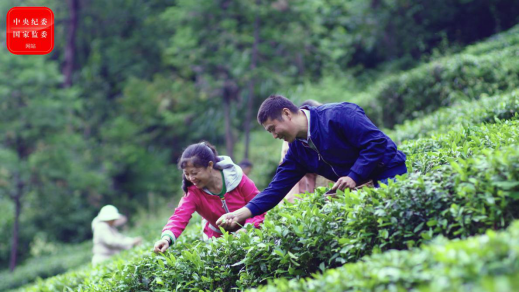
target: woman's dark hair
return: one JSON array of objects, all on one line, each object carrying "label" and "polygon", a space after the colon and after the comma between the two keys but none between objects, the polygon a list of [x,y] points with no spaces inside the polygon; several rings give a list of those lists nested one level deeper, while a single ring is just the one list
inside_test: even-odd
[{"label": "woman's dark hair", "polygon": [[[185,169],[188,163],[192,163],[193,166],[198,167],[209,167],[209,162],[213,162],[213,168],[217,169],[216,164],[219,160],[217,151],[215,147],[209,143],[204,141],[196,144],[193,144],[187,147],[180,158],[178,164],[179,169]],[[187,188],[193,184],[189,181],[188,181],[184,174],[182,174],[182,188],[185,194],[187,194]]]}]

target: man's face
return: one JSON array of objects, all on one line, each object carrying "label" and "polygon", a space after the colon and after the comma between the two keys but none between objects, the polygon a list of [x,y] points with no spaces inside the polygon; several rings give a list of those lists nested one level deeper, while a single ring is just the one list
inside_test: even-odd
[{"label": "man's face", "polygon": [[266,131],[272,134],[275,139],[280,139],[286,141],[290,143],[294,141],[296,137],[296,134],[294,130],[294,126],[291,120],[284,114],[282,114],[282,120],[272,119],[268,119],[262,124]]}]

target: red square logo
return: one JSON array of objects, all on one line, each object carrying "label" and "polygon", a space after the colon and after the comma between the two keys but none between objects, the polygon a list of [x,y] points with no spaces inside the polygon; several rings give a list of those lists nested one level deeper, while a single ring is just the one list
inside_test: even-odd
[{"label": "red square logo", "polygon": [[54,15],[51,9],[44,7],[12,7],[7,14],[7,27],[6,32],[7,48],[11,53],[21,55],[41,55],[50,53],[54,47]]}]

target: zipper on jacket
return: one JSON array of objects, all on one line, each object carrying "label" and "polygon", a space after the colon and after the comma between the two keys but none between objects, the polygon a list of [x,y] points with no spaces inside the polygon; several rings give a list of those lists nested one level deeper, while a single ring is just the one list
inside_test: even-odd
[{"label": "zipper on jacket", "polygon": [[230,212],[226,203],[225,198],[225,194],[227,193],[227,189],[225,183],[225,178],[223,172],[224,171],[221,171],[222,179],[223,187],[222,185],[222,190],[219,194],[215,194],[206,189],[209,194],[211,195],[218,196],[220,199],[222,203],[222,206],[224,210],[226,213],[230,213]]},{"label": "zipper on jacket", "polygon": [[[318,159],[323,161],[324,162],[328,165],[329,165],[332,170],[336,175],[339,179],[340,177],[334,169],[332,165],[330,164],[325,160],[324,159],[313,142],[309,136],[308,141],[316,148],[308,147],[311,149],[312,149],[317,152],[318,156]],[[308,145],[310,146],[310,144]]]},{"label": "zipper on jacket", "polygon": [[215,196],[219,197],[222,203],[222,207],[226,213],[230,213],[230,212],[226,203],[225,197],[224,196],[225,194],[220,196],[220,195],[215,194],[211,193],[210,194],[211,196]]},{"label": "zipper on jacket", "polygon": [[229,209],[228,208],[224,197],[222,196],[221,198],[222,206],[224,209],[226,213],[230,213]]}]

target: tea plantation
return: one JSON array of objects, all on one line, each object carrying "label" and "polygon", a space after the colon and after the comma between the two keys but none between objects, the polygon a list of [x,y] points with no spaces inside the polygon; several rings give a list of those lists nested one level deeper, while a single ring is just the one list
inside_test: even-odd
[{"label": "tea plantation", "polygon": [[378,123],[392,129],[387,131],[407,156],[408,174],[378,189],[369,188],[341,193],[334,199],[328,200],[323,197],[326,188],[318,188],[315,193],[302,195],[303,199],[295,203],[277,207],[268,213],[262,229],[248,229],[247,233],[226,234],[221,238],[205,242],[198,240],[199,226],[189,227],[176,244],[161,256],[151,253],[153,240],[99,268],[84,267],[25,287],[19,291],[231,291],[258,288],[252,291],[510,291],[519,285],[519,222],[513,222],[519,215],[519,47],[516,34],[505,34],[501,38],[467,48],[463,53],[438,60],[386,80],[377,95],[367,102],[366,112]]}]

